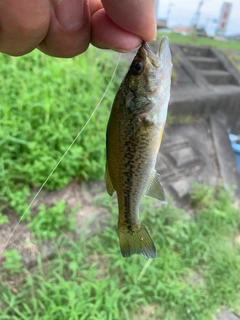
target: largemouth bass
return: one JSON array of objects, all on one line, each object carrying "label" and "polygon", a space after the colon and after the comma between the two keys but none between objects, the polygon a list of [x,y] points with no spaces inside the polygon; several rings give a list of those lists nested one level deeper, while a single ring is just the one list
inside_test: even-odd
[{"label": "largemouth bass", "polygon": [[136,55],[116,95],[112,108],[107,128],[107,138],[106,147],[107,151],[105,180],[108,193],[112,196],[115,190],[117,194],[119,213],[118,228],[120,247],[123,257],[129,257],[133,254],[140,254],[147,258],[156,258],[156,250],[153,242],[147,230],[140,220],[139,215],[139,206],[141,198],[145,195],[164,201],[165,201],[164,192],[155,169],[156,159],[160,146],[165,123],[170,95],[171,72],[172,68],[171,55],[169,47],[168,38],[164,36],[161,41],[158,51],[156,55],[152,52],[147,44],[143,42]]}]

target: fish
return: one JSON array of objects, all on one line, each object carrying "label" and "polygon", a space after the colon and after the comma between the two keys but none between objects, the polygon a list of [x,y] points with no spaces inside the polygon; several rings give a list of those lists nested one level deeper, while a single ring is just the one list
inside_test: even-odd
[{"label": "fish", "polygon": [[172,64],[168,38],[164,35],[161,40],[157,54],[153,53],[147,43],[143,42],[137,52],[116,94],[112,107],[106,131],[106,161],[105,180],[107,192],[111,197],[116,191],[118,204],[118,230],[120,249],[123,257],[127,258],[134,254],[139,254],[147,258],[156,258],[156,248],[147,229],[142,223],[139,216],[139,207],[141,199],[144,195],[166,202],[164,191],[155,168],[156,160],[159,150],[165,125],[170,94]]}]

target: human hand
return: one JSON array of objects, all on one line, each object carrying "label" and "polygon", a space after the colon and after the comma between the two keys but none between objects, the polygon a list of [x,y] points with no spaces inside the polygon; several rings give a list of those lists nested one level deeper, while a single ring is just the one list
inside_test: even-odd
[{"label": "human hand", "polygon": [[23,55],[31,51],[36,48],[49,55],[59,57],[72,57],[85,51],[91,42],[94,46],[101,48],[109,48],[118,51],[129,51],[134,49],[139,46],[142,41],[151,41],[155,38],[156,32],[156,28],[154,12],[154,0],[62,0],[0,0],[0,52],[15,56]]}]

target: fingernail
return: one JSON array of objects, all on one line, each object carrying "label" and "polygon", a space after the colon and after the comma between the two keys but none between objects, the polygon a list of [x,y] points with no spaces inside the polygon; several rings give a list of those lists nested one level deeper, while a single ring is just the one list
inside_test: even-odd
[{"label": "fingernail", "polygon": [[131,49],[127,50],[117,49],[113,50],[116,51],[120,53],[129,53],[135,51],[136,51],[140,48],[138,47],[136,48]]},{"label": "fingernail", "polygon": [[84,0],[53,0],[53,5],[55,13],[56,16],[59,22],[62,26],[63,27],[68,30],[75,30],[79,28],[83,25],[84,21]]},{"label": "fingernail", "polygon": [[137,51],[140,47],[142,43],[141,43],[137,45],[136,44],[132,46],[125,50],[123,49],[116,49],[116,51],[123,53],[127,53],[135,51]]}]

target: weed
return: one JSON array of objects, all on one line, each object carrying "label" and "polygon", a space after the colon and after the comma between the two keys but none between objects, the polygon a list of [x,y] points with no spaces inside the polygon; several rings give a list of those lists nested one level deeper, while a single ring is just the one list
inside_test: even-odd
[{"label": "weed", "polygon": [[178,80],[178,75],[175,69],[173,68],[171,76],[171,82],[174,84],[176,84]]},{"label": "weed", "polygon": [[5,271],[10,275],[16,274],[20,273],[23,267],[22,262],[21,263],[22,258],[20,254],[18,253],[17,249],[11,249],[11,250],[4,252],[5,261],[4,262],[2,267],[4,271]]},{"label": "weed", "polygon": [[208,185],[200,184],[202,185],[197,184],[193,184],[192,188],[191,189],[191,205],[194,207],[206,207],[213,199],[215,192],[216,191],[212,188],[211,190]]},{"label": "weed", "polygon": [[[240,49],[240,45],[238,41],[230,41],[224,42],[226,41],[220,41],[213,38],[203,37],[197,37],[194,33],[190,35],[183,35],[175,33],[168,33],[168,37],[170,42],[175,43],[190,45],[200,46],[204,46],[222,49],[231,50],[235,50],[239,51]],[[158,38],[161,38],[164,34],[160,31],[158,33]]]},{"label": "weed", "polygon": [[[42,261],[39,256],[37,269],[25,272],[26,276],[16,291],[11,290],[11,280],[6,283],[0,271],[0,320],[21,320],[87,319],[91,320],[128,319],[140,318],[191,320],[196,319],[207,320],[213,317],[222,305],[239,312],[240,269],[239,246],[234,245],[234,237],[240,233],[240,209],[233,205],[231,195],[222,187],[194,186],[191,195],[191,202],[193,206],[193,216],[189,216],[182,210],[172,205],[153,207],[151,199],[145,199],[141,206],[141,218],[149,230],[157,247],[158,257],[154,260],[146,260],[138,255],[125,260],[120,256],[117,232],[117,211],[116,198],[106,197],[98,201],[108,214],[105,230],[90,238],[83,233],[78,241],[71,241],[58,235],[57,229],[64,231],[74,228],[74,221],[72,213],[66,215],[66,204],[63,200],[50,208],[40,205],[38,214],[32,217],[30,211],[26,213],[25,219],[36,236],[45,239],[54,239],[56,258],[52,261]],[[43,182],[85,122],[99,98],[111,75],[113,63],[104,53],[96,52],[91,48],[85,56],[67,60],[48,58],[37,51],[21,58],[13,58],[4,55],[0,56],[2,71],[0,77],[1,90],[0,101],[0,139],[2,156],[0,162],[0,178],[1,196],[0,201],[9,204],[21,215],[26,209],[31,187],[39,187]],[[46,186],[47,190],[61,188],[75,177],[90,179],[102,178],[105,159],[105,130],[108,114],[115,89],[109,91],[100,110],[95,116],[85,132],[71,149]],[[15,249],[4,253],[2,271],[14,277],[23,271],[21,257]]]},{"label": "weed", "polygon": [[[56,259],[52,261],[47,272],[43,262],[39,260],[38,273],[30,273],[19,294],[13,295],[6,287],[2,288],[3,295],[1,315],[6,319],[135,319],[136,315],[140,320],[148,315],[153,319],[168,319],[189,320],[196,319],[207,320],[213,317],[222,305],[239,313],[238,304],[240,285],[240,264],[239,247],[233,246],[233,236],[240,231],[240,209],[232,205],[231,195],[222,187],[217,188],[194,186],[192,194],[194,199],[195,211],[193,216],[189,216],[181,210],[171,205],[152,208],[152,199],[144,199],[141,208],[141,218],[148,228],[157,246],[158,257],[153,260],[146,260],[139,256],[133,256],[129,259],[123,259],[120,255],[116,230],[117,218],[116,199],[108,201],[106,197],[98,203],[103,205],[110,214],[105,231],[100,233],[93,237],[86,239],[84,235],[76,243],[65,239],[66,243],[56,241]],[[208,192],[213,196],[207,200],[203,195]]]},{"label": "weed", "polygon": [[235,68],[239,71],[240,71],[240,57],[239,52],[226,50],[222,50],[222,51],[231,62]]},{"label": "weed", "polygon": [[31,221],[28,225],[33,232],[35,236],[46,240],[55,238],[59,232],[59,231],[64,232],[67,230],[75,230],[75,219],[73,216],[75,210],[69,211],[67,216],[66,211],[66,201],[59,201],[53,207],[47,208],[43,203],[39,206],[37,215],[31,219]]},{"label": "weed", "polygon": [[187,123],[185,124],[191,123],[195,123],[199,121],[199,119],[191,115],[177,115],[177,116],[172,114],[171,112],[168,112],[167,119],[167,124],[180,123]]},{"label": "weed", "polygon": [[[99,100],[111,77],[115,63],[115,54],[98,50],[91,47],[86,54],[70,59],[60,59],[49,57],[37,51],[22,57],[10,57],[6,55],[0,55],[1,72],[0,77],[1,94],[0,99],[0,143],[1,147],[0,172],[0,194],[1,210],[5,207],[11,207],[20,217],[25,212],[23,220],[30,221],[31,212],[27,208],[31,188],[39,188],[43,183],[83,126]],[[69,151],[45,186],[49,190],[60,189],[76,177],[86,180],[103,178],[105,159],[105,129],[114,94],[120,81],[115,78],[97,113],[93,117],[86,129]]]},{"label": "weed", "polygon": [[[30,189],[28,185],[24,185],[20,186],[21,185],[17,186],[21,189],[17,190],[16,189],[12,192],[9,192],[9,203],[12,209],[20,216],[23,221],[29,221],[30,219],[30,211],[28,208],[27,210],[28,204],[27,200],[30,195]],[[23,217],[21,217],[23,213],[25,213]]]},{"label": "weed", "polygon": [[0,212],[0,226],[4,224],[8,223],[8,217]]},{"label": "weed", "polygon": [[[2,157],[0,182],[6,195],[12,191],[6,189],[16,183],[22,182],[31,186],[40,186],[51,171],[56,162],[60,158],[88,118],[110,78],[114,64],[112,59],[105,59],[104,53],[96,53],[91,48],[86,55],[67,60],[61,60],[48,57],[38,52],[34,52],[21,58],[16,58],[0,55],[2,69],[0,79],[1,86],[0,111],[1,126],[0,132]],[[106,123],[113,96],[112,87],[104,101],[104,105],[87,128],[86,132],[72,148],[50,180],[46,187],[50,189],[60,188],[67,184],[72,178],[78,176],[86,179],[101,178],[103,173],[105,134]],[[98,77],[101,69],[102,77]],[[92,132],[98,132],[97,136]]]}]

